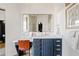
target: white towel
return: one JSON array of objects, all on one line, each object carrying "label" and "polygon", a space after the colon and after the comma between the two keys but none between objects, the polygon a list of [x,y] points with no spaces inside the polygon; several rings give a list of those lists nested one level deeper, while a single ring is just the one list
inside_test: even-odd
[{"label": "white towel", "polygon": [[[67,43],[70,47],[74,49],[74,50],[79,48],[79,32],[74,33],[76,32],[74,31],[69,31],[71,32],[67,32],[64,34],[64,38]],[[75,34],[75,35],[74,36],[74,34]]]}]

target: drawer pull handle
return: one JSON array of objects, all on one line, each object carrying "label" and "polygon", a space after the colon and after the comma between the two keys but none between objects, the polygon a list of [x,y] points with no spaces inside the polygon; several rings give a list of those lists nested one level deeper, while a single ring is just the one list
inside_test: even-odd
[{"label": "drawer pull handle", "polygon": [[58,51],[60,51],[60,49],[55,49]]},{"label": "drawer pull handle", "polygon": [[58,47],[61,45],[56,45]]},{"label": "drawer pull handle", "polygon": [[60,42],[60,40],[56,40],[56,42]]}]

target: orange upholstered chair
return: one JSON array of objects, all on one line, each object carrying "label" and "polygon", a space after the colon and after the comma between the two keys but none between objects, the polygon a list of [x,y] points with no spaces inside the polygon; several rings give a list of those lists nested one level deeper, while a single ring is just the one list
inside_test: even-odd
[{"label": "orange upholstered chair", "polygon": [[30,54],[30,41],[28,40],[20,40],[18,41],[19,49],[20,50],[24,52],[29,51],[29,56]]}]

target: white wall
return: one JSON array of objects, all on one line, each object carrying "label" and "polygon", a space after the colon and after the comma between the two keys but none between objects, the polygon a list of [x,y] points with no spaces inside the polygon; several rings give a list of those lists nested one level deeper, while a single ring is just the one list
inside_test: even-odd
[{"label": "white wall", "polygon": [[0,20],[4,20],[5,18],[5,11],[0,10]]},{"label": "white wall", "polygon": [[20,7],[21,11],[21,13],[32,14],[52,14],[54,10],[55,9],[51,7],[53,7],[53,4],[51,3],[43,3],[45,4],[39,3],[30,3],[24,4],[25,3],[21,4],[20,5],[21,9]]},{"label": "white wall", "polygon": [[17,54],[16,53],[15,47],[13,41],[16,40],[17,37],[20,33],[21,32],[20,28],[21,30],[20,25],[21,25],[20,22],[20,15],[19,17],[20,13],[19,15],[19,9],[17,4],[0,4],[0,8],[2,8],[6,10],[5,16],[6,14],[6,20],[5,18],[6,22],[5,20],[6,24],[5,27],[6,25],[6,55],[10,55],[8,56],[13,55]]}]

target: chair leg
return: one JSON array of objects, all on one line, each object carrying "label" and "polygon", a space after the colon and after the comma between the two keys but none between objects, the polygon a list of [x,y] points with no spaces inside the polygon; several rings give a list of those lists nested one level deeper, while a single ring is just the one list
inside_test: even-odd
[{"label": "chair leg", "polygon": [[30,55],[30,48],[29,50],[29,57]]}]

